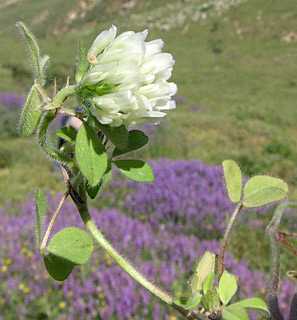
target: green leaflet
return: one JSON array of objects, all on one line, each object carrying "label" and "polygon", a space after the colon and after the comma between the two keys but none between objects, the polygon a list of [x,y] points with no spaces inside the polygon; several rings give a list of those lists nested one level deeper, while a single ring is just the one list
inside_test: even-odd
[{"label": "green leaflet", "polygon": [[56,132],[56,136],[57,135],[61,138],[73,144],[75,144],[77,133],[77,132],[73,127],[69,126],[70,127],[66,127],[62,128]]},{"label": "green leaflet", "polygon": [[234,275],[231,274],[226,271],[224,271],[224,272],[220,279],[219,283],[218,292],[221,300],[225,305],[228,304],[231,299],[236,292],[238,288],[237,283],[237,281]]},{"label": "green leaflet", "polygon": [[[36,38],[34,36],[30,31],[25,25],[23,22],[20,21],[16,24],[24,38],[25,38],[28,49],[32,63],[34,67],[36,76],[36,79],[39,84],[42,84],[43,80],[42,73],[42,69],[40,65],[40,54],[39,49]],[[44,58],[43,58],[42,62],[43,68],[45,65]]]},{"label": "green leaflet", "polygon": [[265,205],[281,200],[285,198],[288,192],[288,186],[283,180],[276,178],[268,176],[264,176],[259,175],[252,178],[246,183],[244,190],[243,205],[246,207],[257,207]]},{"label": "green leaflet", "polygon": [[152,169],[148,164],[141,160],[115,160],[113,162],[123,174],[129,178],[138,182],[153,182],[154,180],[154,174]]},{"label": "green leaflet", "polygon": [[251,310],[266,313],[264,314],[269,315],[268,307],[266,303],[261,299],[256,297],[252,298],[251,298],[240,301],[233,304],[231,305],[234,306],[239,306],[243,307],[248,310]]},{"label": "green leaflet", "polygon": [[231,306],[224,307],[222,311],[222,316],[224,320],[249,320],[248,314],[247,313],[243,307],[239,306],[229,305]]},{"label": "green leaflet", "polygon": [[145,133],[139,130],[133,130],[129,131],[128,141],[128,145],[126,149],[122,150],[119,148],[115,148],[115,150],[113,152],[113,157],[119,156],[119,155],[133,151],[138,149],[144,146],[148,141],[149,140]]},{"label": "green leaflet", "polygon": [[19,126],[19,131],[21,136],[26,137],[30,136],[36,129],[40,121],[41,116],[41,112],[42,113],[40,109],[36,110],[41,104],[41,100],[39,95],[35,88],[35,84],[31,88],[22,111]]},{"label": "green leaflet", "polygon": [[75,153],[77,162],[80,169],[82,173],[87,179],[91,187],[95,187],[100,181],[107,168],[107,155],[104,147],[100,139],[97,135],[93,128],[91,128],[85,121],[79,131],[77,135],[75,149]]},{"label": "green leaflet", "polygon": [[242,190],[242,176],[241,171],[239,167],[234,160],[226,160],[222,163],[228,194],[228,195],[231,201],[236,203],[240,201]]},{"label": "green leaflet", "polygon": [[50,241],[48,246],[46,249],[53,255],[69,262],[76,265],[80,265],[86,263],[90,257],[92,253],[94,244],[92,239],[89,234],[82,230],[78,228],[73,227],[69,227],[62,230],[56,234],[54,236]]},{"label": "green leaflet", "polygon": [[44,263],[46,268],[48,272],[55,280],[59,281],[63,281],[68,278],[72,271],[75,266],[76,265],[66,260],[65,260],[50,253],[45,256],[44,257]]}]

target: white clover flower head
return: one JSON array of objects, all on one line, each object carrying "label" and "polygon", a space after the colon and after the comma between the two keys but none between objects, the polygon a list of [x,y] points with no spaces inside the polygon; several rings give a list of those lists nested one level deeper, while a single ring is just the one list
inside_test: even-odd
[{"label": "white clover flower head", "polygon": [[175,109],[175,102],[170,98],[177,93],[177,88],[176,84],[167,82],[171,75],[174,63],[172,55],[168,53],[162,53],[162,48],[164,44],[161,39],[145,42],[148,32],[147,30],[136,33],[131,31],[125,32],[116,37],[117,28],[113,25],[109,30],[105,30],[98,35],[88,52],[89,69],[84,75],[80,83],[81,87],[92,97],[95,107],[92,112],[102,124],[108,124],[115,127],[123,124],[127,126],[140,126],[144,124],[158,124],[165,115],[164,110]]}]

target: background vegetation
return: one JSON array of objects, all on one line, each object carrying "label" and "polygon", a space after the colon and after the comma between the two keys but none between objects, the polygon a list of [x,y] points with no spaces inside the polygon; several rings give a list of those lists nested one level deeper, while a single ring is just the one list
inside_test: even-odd
[{"label": "background vegetation", "polygon": [[[128,30],[142,31],[145,27],[149,29],[149,39],[162,38],[166,44],[164,50],[173,54],[176,64],[172,80],[177,83],[179,90],[176,97],[177,109],[171,111],[159,128],[148,129],[153,140],[141,153],[144,158],[197,159],[212,165],[220,165],[222,160],[232,158],[238,162],[247,176],[259,173],[275,175],[286,180],[291,188],[290,197],[293,201],[297,196],[297,144],[296,140],[297,126],[296,115],[297,72],[296,61],[297,37],[296,24],[296,0],[274,0],[269,3],[261,0],[231,1],[209,0],[179,0],[161,1],[153,0],[73,1],[49,0],[37,1],[23,0],[1,0],[0,5],[0,93],[18,93],[18,99],[22,99],[31,84],[31,73],[23,45],[15,25],[16,21],[23,20],[37,37],[43,52],[52,56],[48,72],[50,78],[49,89],[57,76],[58,86],[62,86],[69,74],[73,77],[77,43],[81,38],[87,48],[99,32],[115,24],[121,32]],[[54,166],[46,160],[35,145],[35,138],[22,139],[17,136],[16,124],[18,120],[19,104],[11,103],[12,99],[0,95],[0,203],[22,201],[37,186],[50,189],[53,194],[64,190],[64,183]],[[264,241],[263,231],[269,218],[261,219],[262,228],[247,232],[245,224],[239,224],[237,233],[233,235],[233,252],[236,258],[247,258],[253,268],[268,271],[268,262],[260,260],[268,248],[266,243],[255,248],[255,241]],[[287,266],[295,264],[295,259],[287,254],[283,259]],[[94,202],[98,208],[104,205]]]}]

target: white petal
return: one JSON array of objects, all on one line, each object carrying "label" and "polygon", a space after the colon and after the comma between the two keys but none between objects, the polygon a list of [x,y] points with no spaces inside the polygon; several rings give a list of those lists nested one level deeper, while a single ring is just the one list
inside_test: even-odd
[{"label": "white petal", "polygon": [[112,26],[109,30],[106,30],[100,33],[94,41],[91,47],[88,52],[88,57],[89,57],[94,54],[95,55],[97,56],[99,54],[114,40],[117,32],[117,28],[113,25]]},{"label": "white petal", "polygon": [[145,55],[146,57],[149,56],[159,53],[161,53],[161,51],[164,45],[164,43],[161,39],[157,39],[152,41],[146,42],[146,51]]}]

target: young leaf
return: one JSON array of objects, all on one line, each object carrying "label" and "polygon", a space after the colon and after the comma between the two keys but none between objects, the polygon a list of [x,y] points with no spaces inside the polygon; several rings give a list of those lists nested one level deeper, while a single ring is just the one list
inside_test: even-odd
[{"label": "young leaf", "polygon": [[233,304],[231,305],[234,306],[239,306],[243,307],[248,310],[251,310],[266,313],[264,314],[269,315],[268,307],[267,305],[262,299],[254,297],[255,298],[251,298],[240,301]]},{"label": "young leaf", "polygon": [[232,202],[239,202],[241,197],[242,189],[242,176],[241,171],[239,167],[234,160],[226,160],[222,162],[223,168],[223,170],[227,188],[228,194],[229,197]]},{"label": "young leaf", "polygon": [[231,299],[236,292],[238,288],[237,283],[237,281],[234,275],[231,274],[226,271],[225,270],[219,282],[218,292],[221,300],[225,305],[228,304]]},{"label": "young leaf", "polygon": [[249,320],[249,317],[247,313],[243,307],[239,306],[229,305],[231,306],[224,307],[222,310],[222,316],[224,320]]},{"label": "young leaf", "polygon": [[214,271],[213,271],[209,273],[205,279],[203,283],[203,293],[205,294],[211,290],[213,286],[214,278]]},{"label": "young leaf", "polygon": [[80,169],[82,173],[87,179],[91,187],[97,186],[107,168],[107,155],[104,147],[100,139],[97,135],[95,131],[85,122],[81,127],[77,135],[76,141],[75,152],[77,162]]},{"label": "young leaf", "polygon": [[26,137],[30,136],[35,130],[37,127],[39,123],[41,116],[41,111],[40,109],[36,110],[37,107],[40,106],[41,102],[40,97],[36,90],[34,85],[33,85],[27,97],[27,99],[23,108],[20,120],[19,131],[21,136]]},{"label": "young leaf", "polygon": [[204,281],[210,272],[214,272],[215,266],[216,255],[208,251],[207,250],[199,262],[192,280],[191,282],[192,294],[194,295],[202,290],[202,285]]},{"label": "young leaf", "polygon": [[96,198],[96,197],[104,188],[110,179],[112,173],[112,169],[110,161],[108,161],[108,165],[106,171],[103,176],[101,180],[97,186],[93,187],[91,187],[87,185],[86,189],[89,196],[92,199]]},{"label": "young leaf", "polygon": [[46,201],[46,197],[44,193],[41,189],[37,188],[36,191],[35,196],[36,216],[36,231],[37,245],[39,248],[42,234],[42,230],[44,221],[44,219],[46,212],[46,208],[47,204]]},{"label": "young leaf", "polygon": [[115,160],[117,161],[113,161],[113,162],[124,175],[133,180],[140,182],[153,182],[154,180],[154,176],[152,168],[146,163],[144,161],[140,160]]},{"label": "young leaf", "polygon": [[183,297],[175,298],[173,302],[175,304],[183,307],[184,309],[189,310],[195,309],[199,304],[201,301],[202,295],[200,294],[198,294],[193,297],[194,298],[187,297]]},{"label": "young leaf", "polygon": [[57,135],[61,138],[73,144],[75,144],[76,136],[77,136],[77,132],[73,127],[69,126],[70,127],[66,127],[62,128],[56,132],[56,136]]},{"label": "young leaf", "polygon": [[204,295],[202,297],[202,304],[206,311],[214,312],[219,310],[220,308],[220,300],[218,296],[217,292],[213,291],[209,291]]},{"label": "young leaf", "polygon": [[281,200],[285,198],[288,192],[288,186],[283,180],[264,175],[262,176],[256,176],[250,179],[246,184],[244,190],[243,205],[246,207],[257,207],[265,205]]},{"label": "young leaf", "polygon": [[50,240],[47,250],[54,255],[60,258],[70,262],[76,265],[80,265],[86,263],[92,253],[93,249],[93,241],[89,234],[82,230],[78,228],[72,227],[68,227],[59,232]]},{"label": "young leaf", "polygon": [[145,133],[139,130],[132,130],[130,131],[129,132],[128,141],[128,145],[126,149],[124,150],[119,149],[121,148],[115,148],[115,150],[113,152],[113,157],[119,156],[119,155],[133,151],[138,149],[144,146],[148,141],[149,140]]},{"label": "young leaf", "polygon": [[42,75],[40,65],[40,57],[39,48],[36,39],[29,29],[25,26],[23,22],[20,21],[16,24],[19,29],[21,33],[24,37],[26,41],[28,48],[31,60],[35,70],[37,82],[41,84],[42,82]]},{"label": "young leaf", "polygon": [[48,272],[55,280],[59,281],[63,281],[68,278],[68,277],[71,273],[75,265],[72,263],[68,261],[58,257],[50,253],[45,256],[44,257],[44,263],[46,268]]}]

